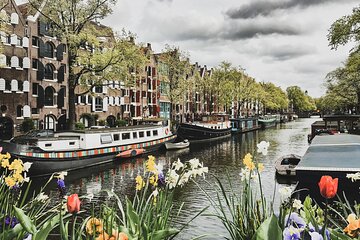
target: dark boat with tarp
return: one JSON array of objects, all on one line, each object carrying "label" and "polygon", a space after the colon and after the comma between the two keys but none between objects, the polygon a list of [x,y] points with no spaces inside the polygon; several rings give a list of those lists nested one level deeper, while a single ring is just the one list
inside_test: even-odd
[{"label": "dark boat with tarp", "polygon": [[231,123],[231,128],[232,126],[231,132],[234,133],[243,133],[253,131],[260,129],[260,126],[258,122],[258,118],[252,117],[248,117],[250,118],[234,118],[230,119]]}]

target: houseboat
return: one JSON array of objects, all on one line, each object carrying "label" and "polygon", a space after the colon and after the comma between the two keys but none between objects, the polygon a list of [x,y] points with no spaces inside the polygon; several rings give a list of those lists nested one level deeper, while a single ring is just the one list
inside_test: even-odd
[{"label": "houseboat", "polygon": [[255,118],[252,117],[248,118],[234,118],[230,119],[231,123],[231,128],[232,126],[231,132],[234,133],[244,133],[246,132],[258,130],[260,127],[260,125],[258,123],[258,118]]},{"label": "houseboat", "polygon": [[231,124],[228,115],[224,114],[219,114],[215,115],[202,116],[201,121],[197,121],[186,123],[180,123],[177,133],[180,139],[187,139],[191,142],[196,141],[204,141],[216,139],[226,137],[231,134]]},{"label": "houseboat", "polygon": [[327,135],[320,135],[315,137],[304,155],[298,165],[295,169],[298,182],[297,188],[302,198],[308,194],[312,197],[319,200],[324,201],[324,199],[320,195],[318,183],[322,175],[328,175],[339,179],[338,190],[338,196],[343,197],[343,191],[348,199],[358,199],[360,183],[359,181],[352,182],[347,176],[349,174],[354,174],[360,171],[360,136],[351,134],[339,133],[341,134]]},{"label": "houseboat", "polygon": [[19,158],[26,162],[32,162],[33,164],[29,173],[32,175],[43,175],[50,174],[54,172],[78,169],[103,163],[113,161],[118,153],[131,149],[136,149],[143,148],[148,152],[153,151],[164,145],[165,142],[174,141],[176,137],[170,130],[170,126],[169,121],[159,121],[133,126],[114,128],[93,129],[56,132],[50,135],[44,135],[40,136],[32,134],[19,136],[14,138],[8,142],[0,142],[0,144],[3,148],[3,152],[9,152],[15,158]]},{"label": "houseboat", "polygon": [[262,129],[271,128],[271,127],[275,127],[277,122],[277,117],[274,115],[263,115],[265,116],[260,116],[258,120],[259,123]]}]

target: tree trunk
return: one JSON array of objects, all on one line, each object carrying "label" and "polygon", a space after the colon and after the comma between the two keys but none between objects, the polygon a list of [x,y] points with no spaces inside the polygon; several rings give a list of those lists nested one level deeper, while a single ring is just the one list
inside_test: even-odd
[{"label": "tree trunk", "polygon": [[75,129],[76,115],[76,110],[75,101],[76,95],[75,90],[77,79],[77,75],[76,75],[72,72],[74,71],[73,67],[75,62],[75,56],[71,54],[71,51],[69,51],[69,70],[68,89],[69,89],[68,100],[69,119],[68,124],[69,130],[73,130]]},{"label": "tree trunk", "polygon": [[359,114],[360,112],[360,91],[358,92],[357,93],[357,103],[356,110],[356,114]]}]

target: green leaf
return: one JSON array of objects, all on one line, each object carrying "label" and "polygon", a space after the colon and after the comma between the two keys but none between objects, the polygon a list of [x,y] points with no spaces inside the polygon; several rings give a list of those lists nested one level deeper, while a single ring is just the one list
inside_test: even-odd
[{"label": "green leaf", "polygon": [[1,233],[0,235],[0,239],[13,239],[19,235],[23,230],[23,226],[20,224],[16,224],[14,228],[8,230]]},{"label": "green leaf", "polygon": [[351,240],[352,238],[342,233],[335,230],[331,230],[331,234],[330,236],[332,240]]},{"label": "green leaf", "polygon": [[15,214],[16,218],[18,219],[20,223],[23,227],[28,233],[35,234],[37,230],[36,227],[31,219],[25,214],[23,210],[14,206]]},{"label": "green leaf", "polygon": [[129,223],[132,233],[136,233],[137,231],[137,229],[140,224],[139,216],[138,215],[135,211],[130,200],[128,198],[126,201],[126,215],[128,218]]},{"label": "green leaf", "polygon": [[277,217],[273,214],[263,222],[257,230],[254,236],[253,236],[252,240],[282,240],[282,231],[279,226]]},{"label": "green leaf", "polygon": [[167,238],[172,236],[173,235],[178,233],[180,231],[177,229],[171,228],[169,229],[159,230],[153,233],[151,239],[154,240],[160,240],[167,239]]},{"label": "green leaf", "polygon": [[33,237],[34,239],[39,240],[46,240],[49,234],[59,223],[60,217],[59,215],[55,215],[55,216],[47,221]]}]

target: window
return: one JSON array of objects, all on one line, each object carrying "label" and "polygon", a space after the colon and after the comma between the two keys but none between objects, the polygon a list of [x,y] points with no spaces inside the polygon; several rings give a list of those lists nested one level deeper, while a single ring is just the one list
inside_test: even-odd
[{"label": "window", "polygon": [[11,81],[10,80],[6,80],[5,83],[5,91],[11,91]]},{"label": "window", "polygon": [[111,143],[112,142],[112,138],[111,134],[105,134],[107,135],[103,135],[99,136],[101,137],[101,142],[102,144]]},{"label": "window", "polygon": [[122,140],[125,140],[130,139],[130,133],[122,133]]},{"label": "window", "polygon": [[6,65],[7,67],[11,67],[11,57],[10,56],[6,56]]},{"label": "window", "polygon": [[140,132],[139,133],[139,137],[142,138],[144,137],[144,132],[142,131]]},{"label": "window", "polygon": [[17,46],[22,46],[23,45],[23,41],[21,37],[17,37]]},{"label": "window", "polygon": [[95,100],[95,111],[102,111],[103,109],[103,102],[102,98],[98,97],[96,97]]},{"label": "window", "polygon": [[23,59],[21,58],[17,59],[19,60],[19,68],[23,68]]},{"label": "window", "polygon": [[44,56],[49,58],[53,58],[54,56],[54,47],[52,43],[50,42],[46,42],[45,45],[45,50],[44,48],[45,53]]},{"label": "window", "polygon": [[137,132],[133,132],[133,139],[137,139]]},{"label": "window", "polygon": [[113,135],[114,141],[119,141],[120,139],[120,135],[119,134],[115,134]]},{"label": "window", "polygon": [[103,87],[101,86],[95,86],[95,93],[102,93],[103,91]]},{"label": "window", "polygon": [[19,105],[17,107],[17,117],[22,117],[23,115],[23,106]]},{"label": "window", "polygon": [[84,95],[81,95],[80,98],[80,103],[81,103],[85,104],[86,102],[86,97],[88,96]]},{"label": "window", "polygon": [[157,136],[158,135],[158,131],[157,130],[153,130],[153,136]]},{"label": "window", "polygon": [[38,59],[32,59],[32,68],[34,69],[38,69]]},{"label": "window", "polygon": [[32,46],[39,47],[39,41],[38,37],[34,37],[33,35],[32,40]]},{"label": "window", "polygon": [[23,81],[18,81],[18,91],[22,92],[23,90]]},{"label": "window", "polygon": [[32,83],[32,95],[38,95],[38,83]]},{"label": "window", "polygon": [[69,142],[69,145],[75,145],[75,142]]},{"label": "window", "polygon": [[51,147],[53,145],[51,143],[47,143],[46,145],[45,143],[45,147]]},{"label": "window", "polygon": [[45,96],[44,105],[47,106],[54,106],[54,92],[55,92],[53,88],[51,87],[47,87],[45,90]]},{"label": "window", "polygon": [[151,131],[147,131],[146,134],[147,132],[147,137],[150,137],[151,135]]},{"label": "window", "polygon": [[51,64],[46,64],[45,67],[45,79],[53,80],[54,78],[54,69],[55,69],[53,65]]}]

